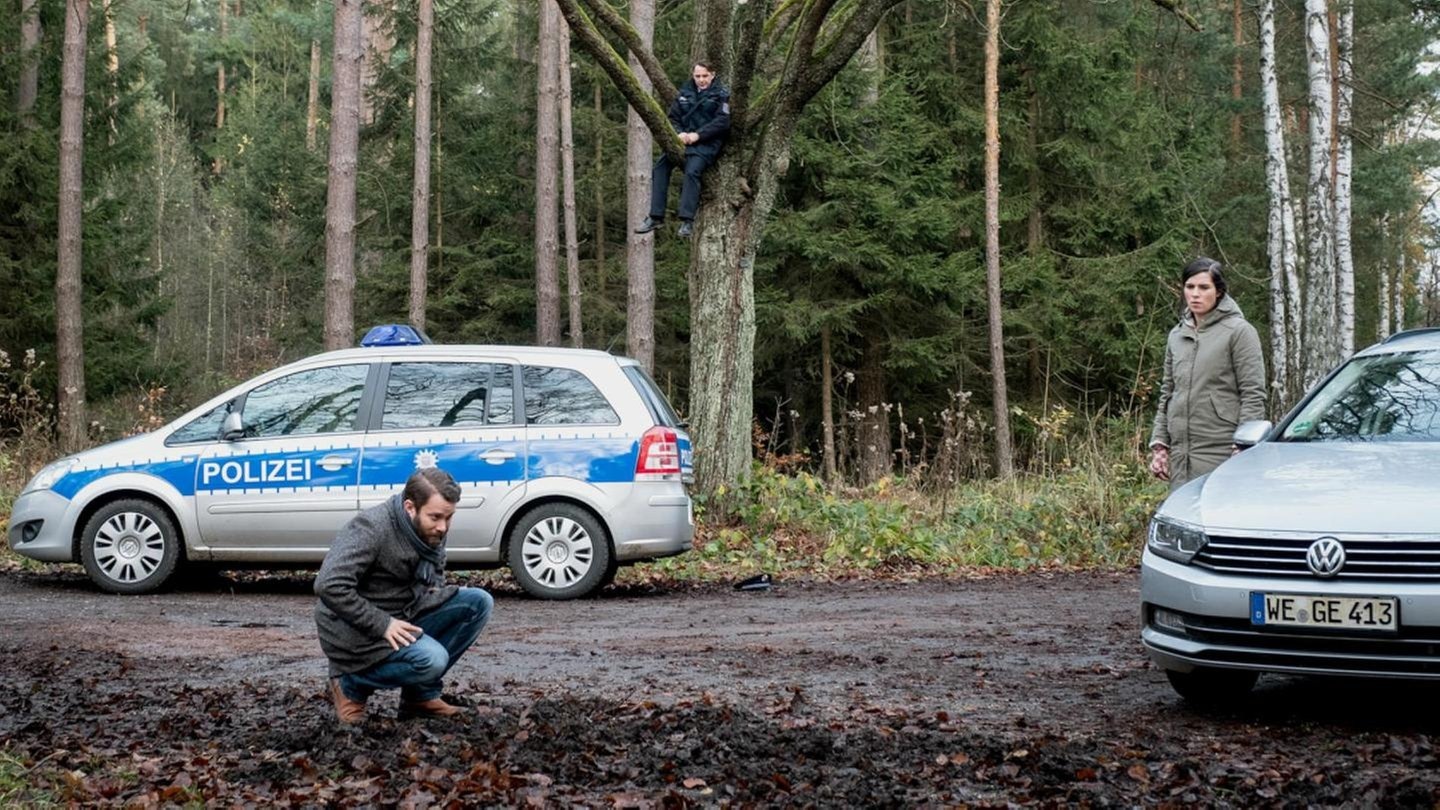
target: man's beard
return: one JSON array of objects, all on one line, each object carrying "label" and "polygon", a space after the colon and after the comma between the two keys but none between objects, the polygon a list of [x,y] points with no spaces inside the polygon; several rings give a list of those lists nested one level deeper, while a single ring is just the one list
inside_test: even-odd
[{"label": "man's beard", "polygon": [[443,533],[433,537],[422,528],[418,515],[410,518],[415,534],[432,547],[440,545],[445,540],[445,534]]}]

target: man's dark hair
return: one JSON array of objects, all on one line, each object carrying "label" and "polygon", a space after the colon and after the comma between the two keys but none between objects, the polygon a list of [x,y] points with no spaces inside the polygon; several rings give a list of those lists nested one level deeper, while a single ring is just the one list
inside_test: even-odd
[{"label": "man's dark hair", "polygon": [[1185,266],[1182,272],[1182,285],[1192,277],[1202,272],[1209,273],[1217,293],[1217,303],[1228,294],[1228,286],[1223,276],[1221,264],[1216,260],[1206,257],[1199,257]]},{"label": "man's dark hair", "polygon": [[702,67],[713,74],[717,72],[712,61],[708,59],[702,59],[698,60],[694,60],[693,67]]},{"label": "man's dark hair", "polygon": [[416,470],[408,479],[403,490],[403,498],[418,508],[427,503],[433,495],[438,494],[452,505],[458,503],[461,495],[461,489],[449,473],[437,467],[429,467]]}]

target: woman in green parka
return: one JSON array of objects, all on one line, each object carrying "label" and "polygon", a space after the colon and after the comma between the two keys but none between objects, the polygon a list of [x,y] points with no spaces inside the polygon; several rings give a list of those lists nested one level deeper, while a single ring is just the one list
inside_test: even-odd
[{"label": "woman in green parka", "polygon": [[1170,490],[1211,471],[1233,454],[1232,433],[1241,422],[1265,418],[1265,369],[1260,340],[1234,300],[1229,297],[1220,262],[1202,257],[1190,262],[1182,272],[1184,310],[1180,322],[1171,331],[1167,341],[1162,386],[1150,444],[1151,452],[1150,471],[1170,484]]}]

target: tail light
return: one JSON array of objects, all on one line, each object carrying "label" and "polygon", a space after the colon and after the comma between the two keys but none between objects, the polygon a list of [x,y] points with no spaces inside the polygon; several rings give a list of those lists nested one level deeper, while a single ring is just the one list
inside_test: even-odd
[{"label": "tail light", "polygon": [[678,436],[674,429],[657,426],[648,430],[641,438],[634,479],[638,481],[680,481],[681,469]]}]

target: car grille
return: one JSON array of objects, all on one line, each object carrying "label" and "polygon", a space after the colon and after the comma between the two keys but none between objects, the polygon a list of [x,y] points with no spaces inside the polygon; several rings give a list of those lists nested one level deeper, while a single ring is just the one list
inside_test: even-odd
[{"label": "car grille", "polygon": [[1257,628],[1246,620],[1182,614],[1185,626],[1184,638],[1207,645],[1205,650],[1184,656],[1202,664],[1241,666],[1282,670],[1424,677],[1440,677],[1440,628],[1402,627],[1395,633],[1362,634],[1349,631],[1266,628]]},{"label": "car grille", "polygon": [[[1381,580],[1440,581],[1440,539],[1342,539],[1346,557],[1345,565],[1335,578],[1342,580]],[[1193,564],[1221,573],[1277,576],[1314,577],[1306,562],[1307,550],[1316,538],[1294,539],[1212,536],[1193,560]]]}]

